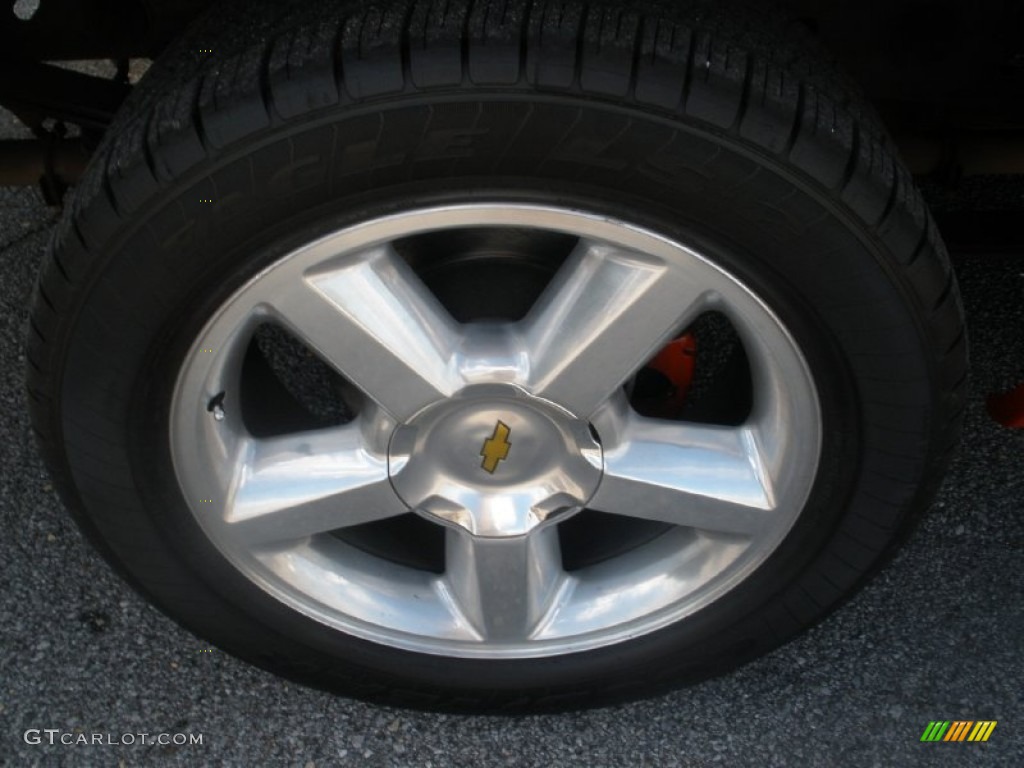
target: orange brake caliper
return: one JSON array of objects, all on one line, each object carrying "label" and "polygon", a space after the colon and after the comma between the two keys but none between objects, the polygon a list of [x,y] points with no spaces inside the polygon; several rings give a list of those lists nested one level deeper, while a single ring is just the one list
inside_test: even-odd
[{"label": "orange brake caliper", "polygon": [[633,405],[639,413],[647,417],[673,419],[679,416],[693,380],[696,356],[696,341],[694,335],[688,333],[670,342],[657,353],[645,367],[661,376],[664,380],[656,392],[645,393],[644,397],[635,399]]}]

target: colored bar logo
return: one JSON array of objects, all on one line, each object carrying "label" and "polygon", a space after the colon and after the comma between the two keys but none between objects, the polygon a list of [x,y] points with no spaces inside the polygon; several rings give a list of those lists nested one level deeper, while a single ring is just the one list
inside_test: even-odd
[{"label": "colored bar logo", "polygon": [[998,721],[930,721],[920,739],[921,742],[936,742],[940,741],[953,742],[983,742],[988,741]]}]

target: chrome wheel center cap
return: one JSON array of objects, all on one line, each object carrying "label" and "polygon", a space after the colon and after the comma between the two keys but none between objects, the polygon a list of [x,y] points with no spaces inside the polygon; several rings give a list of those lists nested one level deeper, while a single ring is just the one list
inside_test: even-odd
[{"label": "chrome wheel center cap", "polygon": [[565,515],[582,509],[595,493],[603,473],[603,452],[588,423],[513,386],[481,385],[468,388],[448,400],[429,407],[395,430],[391,438],[388,461],[390,478],[395,491],[411,509],[460,526],[480,537],[522,536],[554,515]]}]

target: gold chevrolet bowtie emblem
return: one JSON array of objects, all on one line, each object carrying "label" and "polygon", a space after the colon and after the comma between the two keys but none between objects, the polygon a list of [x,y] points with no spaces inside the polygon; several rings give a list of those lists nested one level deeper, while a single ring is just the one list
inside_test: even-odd
[{"label": "gold chevrolet bowtie emblem", "polygon": [[496,425],[491,437],[484,441],[480,454],[483,458],[481,466],[488,472],[493,474],[497,468],[499,461],[507,459],[511,444],[508,439],[511,430],[506,424],[499,420]]}]

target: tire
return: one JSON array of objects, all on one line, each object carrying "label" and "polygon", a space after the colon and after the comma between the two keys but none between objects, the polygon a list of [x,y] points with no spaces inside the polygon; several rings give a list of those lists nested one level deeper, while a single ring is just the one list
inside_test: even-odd
[{"label": "tire", "polygon": [[[133,585],[177,622],[242,659],[313,686],[408,707],[505,711],[586,707],[642,696],[722,673],[773,648],[838,607],[894,551],[936,492],[958,436],[965,395],[966,345],[958,291],[943,244],[914,184],[864,99],[797,26],[770,12],[715,2],[589,4],[538,0],[412,1],[249,6],[216,8],[156,63],[121,112],[65,212],[39,277],[28,342],[28,394],[39,445],[68,505],[91,540]],[[342,510],[364,526],[330,533],[287,522],[290,543],[279,548],[228,524],[259,517],[269,498],[319,499],[303,455],[327,462],[326,475],[355,487],[356,472],[376,473],[372,493]],[[683,330],[696,337],[696,375],[686,405],[711,388],[707,410],[643,419],[635,414],[636,370]],[[568,500],[515,507],[515,523],[481,512],[511,495],[512,483],[473,475],[462,508],[443,494],[459,472],[435,457],[461,451],[519,477],[516,492],[536,493],[544,470]],[[337,441],[356,440],[354,423],[387,433],[378,454],[362,443],[359,468]],[[680,554],[721,569],[649,600],[635,585],[684,581],[695,573]],[[501,355],[520,348],[493,328],[516,328],[529,347],[530,371]],[[556,559],[543,589],[530,580],[534,549]],[[396,497],[422,514],[371,520]],[[309,319],[326,296],[340,329]],[[467,361],[455,380],[438,361]],[[459,608],[439,619],[444,590]],[[522,464],[531,444],[538,467]]]}]

